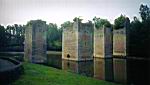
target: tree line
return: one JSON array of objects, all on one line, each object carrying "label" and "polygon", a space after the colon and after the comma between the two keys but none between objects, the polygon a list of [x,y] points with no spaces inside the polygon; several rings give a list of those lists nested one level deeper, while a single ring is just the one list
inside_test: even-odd
[{"label": "tree line", "polygon": [[131,22],[129,32],[130,30],[130,34],[129,39],[130,37],[129,46],[130,47],[129,50],[131,56],[132,56],[136,55],[134,56],[139,56],[148,58],[150,55],[150,9],[147,5],[143,5],[143,4],[140,6],[139,13],[142,20],[140,21],[136,16],[132,19],[135,19]]},{"label": "tree line", "polygon": [[0,26],[0,51],[23,51],[24,46],[23,48],[24,37],[25,25],[21,25],[16,24],[12,25],[8,25],[7,27],[5,27],[1,25]]},{"label": "tree line", "polygon": [[[24,45],[25,33],[26,25],[21,25],[16,24],[12,25],[8,25],[7,27],[5,27],[1,25],[0,26],[0,51],[24,51]],[[57,25],[53,23],[48,23],[50,24],[47,24],[48,29],[47,30],[47,50],[54,50],[61,51],[62,41],[62,30],[60,27],[59,29]]]}]

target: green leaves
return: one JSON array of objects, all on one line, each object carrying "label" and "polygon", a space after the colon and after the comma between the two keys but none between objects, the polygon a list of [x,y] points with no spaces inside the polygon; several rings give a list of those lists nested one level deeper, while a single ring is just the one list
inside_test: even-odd
[{"label": "green leaves", "polygon": [[124,27],[124,22],[125,24],[126,17],[122,15],[120,15],[120,18],[119,16],[116,20],[115,18],[114,25],[114,29],[119,29]]},{"label": "green leaves", "polygon": [[95,24],[95,27],[99,29],[100,28],[104,26],[107,27],[111,27],[111,26],[110,22],[106,19],[103,19],[95,17],[94,16],[93,20]]},{"label": "green leaves", "polygon": [[150,10],[148,6],[146,5],[141,4],[139,11],[140,10],[139,14],[140,13],[142,20],[143,21],[148,20],[146,19],[150,19]]},{"label": "green leaves", "polygon": [[47,33],[47,44],[48,50],[60,50],[61,48],[61,44],[62,40],[61,42],[62,37],[62,33],[61,29],[58,29],[57,25],[53,23],[49,23]]},{"label": "green leaves", "polygon": [[62,25],[61,23],[61,28],[65,28],[72,25],[72,22],[68,21],[64,22]]}]

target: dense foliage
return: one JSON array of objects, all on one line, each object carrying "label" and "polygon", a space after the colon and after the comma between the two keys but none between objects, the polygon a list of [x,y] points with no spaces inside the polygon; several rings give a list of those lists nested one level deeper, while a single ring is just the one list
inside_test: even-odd
[{"label": "dense foliage", "polygon": [[122,15],[120,15],[116,20],[115,18],[114,25],[114,29],[119,29],[124,27],[124,24],[126,17]]},{"label": "dense foliage", "polygon": [[0,24],[0,46],[6,46],[8,42],[7,38],[7,34],[9,33],[5,32],[6,31],[4,27],[5,26],[1,26]]},{"label": "dense foliage", "polygon": [[150,19],[150,8],[146,5],[141,4],[139,11],[140,10],[139,14],[140,13],[142,20],[142,21],[146,21],[146,20]]},{"label": "dense foliage", "polygon": [[100,28],[104,26],[107,27],[111,27],[111,26],[110,22],[106,19],[102,19],[100,18],[94,17],[93,20],[95,24],[96,29],[97,28]]},{"label": "dense foliage", "polygon": [[67,21],[62,24],[61,25],[61,29],[63,29],[67,27],[72,25],[72,22],[68,21]]},{"label": "dense foliage", "polygon": [[4,26],[0,26],[0,47],[4,47],[2,48],[0,48],[0,51],[23,51],[24,41],[24,32],[25,26],[15,24],[11,26],[9,25],[5,28]]},{"label": "dense foliage", "polygon": [[139,12],[142,19],[142,21],[141,21],[136,17],[133,18],[135,19],[131,22],[130,35],[130,44],[129,42],[130,49],[130,53],[132,57],[133,55],[136,56],[149,57],[150,53],[150,10],[147,5],[143,5],[143,3],[140,7],[140,12]]},{"label": "dense foliage", "polygon": [[60,52],[62,45],[62,29],[59,29],[56,24],[50,23],[48,24],[47,37],[47,49],[50,50],[59,50]]}]

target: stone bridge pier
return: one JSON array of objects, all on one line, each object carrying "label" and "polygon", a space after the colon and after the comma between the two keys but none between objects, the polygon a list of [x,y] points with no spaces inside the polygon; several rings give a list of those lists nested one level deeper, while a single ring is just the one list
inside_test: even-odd
[{"label": "stone bridge pier", "polygon": [[94,57],[97,58],[112,58],[112,42],[113,44],[112,39],[112,28],[110,27],[106,27],[105,26],[98,28],[94,27]]},{"label": "stone bridge pier", "polygon": [[76,19],[72,24],[64,29],[63,28],[63,33],[62,48],[62,59],[72,60],[76,61],[80,61],[93,60],[93,26],[92,22],[84,23],[83,23],[78,19]]},{"label": "stone bridge pier", "polygon": [[24,50],[25,52],[24,57],[25,55],[25,60],[33,63],[44,63],[46,59],[46,46],[47,48],[46,41],[46,34],[47,26],[45,21],[39,20],[30,20],[32,21],[28,22],[25,30],[25,45]]},{"label": "stone bridge pier", "polygon": [[130,25],[129,27],[130,23],[130,22],[129,18],[125,18],[127,19],[125,20],[123,28],[121,28],[113,30],[113,55],[116,57],[124,57],[129,55],[129,51],[128,53],[129,49],[129,29]]}]

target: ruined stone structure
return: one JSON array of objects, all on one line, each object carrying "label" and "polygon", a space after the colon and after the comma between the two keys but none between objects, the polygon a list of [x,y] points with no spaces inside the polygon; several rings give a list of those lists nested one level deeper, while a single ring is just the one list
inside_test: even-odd
[{"label": "ruined stone structure", "polygon": [[109,27],[110,28],[106,27],[102,26],[104,27],[98,28],[94,27],[94,57],[101,58],[111,58],[112,56],[112,29],[113,28]]},{"label": "ruined stone structure", "polygon": [[129,48],[128,50],[129,36],[129,26],[130,22],[128,18],[127,17],[124,23],[124,27],[119,29],[115,29],[113,32],[113,55],[115,56],[119,56],[123,57],[128,55],[128,52]]},{"label": "ruined stone structure", "polygon": [[46,58],[46,30],[47,28],[46,23],[45,21],[37,20],[33,20],[29,22],[28,22],[27,26],[25,30],[25,46],[24,51],[25,49],[25,55],[24,55],[27,61],[34,63],[41,63],[45,62]]},{"label": "ruined stone structure", "polygon": [[78,18],[73,24],[67,27],[63,30],[63,34],[62,47],[62,59],[73,60],[77,61],[92,60],[93,58],[93,26],[92,22],[85,23],[81,23],[81,22]]}]

